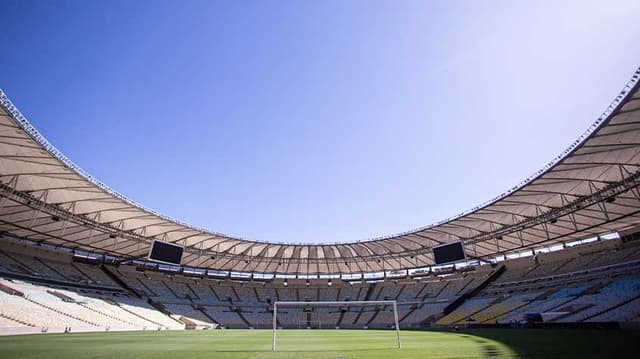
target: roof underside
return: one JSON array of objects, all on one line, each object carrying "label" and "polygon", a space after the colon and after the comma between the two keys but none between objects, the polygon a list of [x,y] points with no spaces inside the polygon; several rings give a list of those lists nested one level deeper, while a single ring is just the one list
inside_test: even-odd
[{"label": "roof underside", "polygon": [[283,244],[243,240],[201,229],[156,213],[124,197],[85,173],[50,144],[32,127],[0,90],[0,231],[19,237],[66,247],[127,258],[145,258],[153,238],[186,246],[182,265],[243,272],[315,274],[376,272],[433,265],[432,246],[462,240],[469,258],[484,258],[511,251],[570,241],[634,227],[640,223],[640,98],[638,70],[622,92],[600,118],[562,154],[542,170],[505,194],[460,216],[403,234],[361,242],[337,244]]}]

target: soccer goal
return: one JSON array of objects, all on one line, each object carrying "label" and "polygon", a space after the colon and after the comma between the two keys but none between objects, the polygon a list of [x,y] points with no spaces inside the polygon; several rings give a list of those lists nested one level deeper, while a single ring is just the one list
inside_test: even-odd
[{"label": "soccer goal", "polygon": [[[311,319],[308,315],[306,320],[300,320],[299,316],[291,315],[291,313],[286,312],[286,308],[303,308],[302,312],[311,313],[316,308],[326,307],[331,308],[348,308],[356,306],[363,307],[369,307],[378,308],[377,311],[380,311],[379,307],[391,307],[393,311],[394,328],[396,333],[397,347],[401,348],[400,333],[398,319],[397,302],[394,300],[383,300],[379,301],[307,301],[303,302],[291,301],[274,301],[272,323],[272,351],[276,351],[276,333],[279,325],[278,314],[279,308],[284,316],[294,321],[300,328],[303,322],[305,327],[313,328],[315,323],[317,323],[317,328],[321,327],[320,320]],[[344,310],[340,317],[344,317]]]}]

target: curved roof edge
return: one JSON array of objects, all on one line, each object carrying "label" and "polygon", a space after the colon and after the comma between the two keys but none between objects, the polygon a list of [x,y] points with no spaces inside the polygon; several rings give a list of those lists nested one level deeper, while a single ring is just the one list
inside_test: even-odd
[{"label": "curved roof edge", "polygon": [[129,204],[163,219],[208,234],[238,240],[263,244],[294,245],[311,245],[318,246],[325,245],[358,244],[391,239],[415,233],[436,227],[461,218],[492,205],[526,186],[550,170],[570,155],[584,143],[590,136],[604,125],[610,117],[633,91],[640,81],[640,68],[639,68],[603,113],[566,149],[544,166],[505,192],[477,206],[458,214],[428,225],[412,229],[407,231],[360,240],[352,241],[313,243],[303,243],[275,241],[263,241],[225,234],[201,227],[182,221],[161,213],[133,200],[110,187],[84,170],[65,155],[52,144],[33,126],[8,97],[4,91],[0,88],[0,103],[14,118],[21,127],[25,131],[47,151],[69,168],[90,182],[111,195]]},{"label": "curved roof edge", "polygon": [[9,235],[51,245],[103,254],[125,259],[139,259],[147,256],[152,241],[157,239],[182,245],[186,248],[182,264],[186,266],[247,273],[314,274],[374,272],[426,267],[436,263],[431,249],[439,244],[463,241],[467,258],[483,260],[506,253],[560,244],[625,230],[640,226],[640,68],[598,119],[564,151],[541,169],[503,194],[461,214],[412,231],[356,242],[328,243],[323,244],[262,242],[227,236],[178,221],[149,209],[115,191],[86,173],[47,141],[24,117],[4,94],[0,93],[0,231]]}]

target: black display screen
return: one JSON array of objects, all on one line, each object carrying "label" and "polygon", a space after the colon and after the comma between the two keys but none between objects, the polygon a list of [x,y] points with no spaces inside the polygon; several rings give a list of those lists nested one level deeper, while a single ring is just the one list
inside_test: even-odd
[{"label": "black display screen", "polygon": [[183,247],[176,245],[158,241],[154,241],[151,249],[149,255],[149,260],[157,261],[171,264],[180,265],[183,252]]},{"label": "black display screen", "polygon": [[440,264],[449,263],[465,259],[466,258],[463,247],[462,242],[457,242],[453,243],[439,246],[433,248],[434,259],[436,264]]}]

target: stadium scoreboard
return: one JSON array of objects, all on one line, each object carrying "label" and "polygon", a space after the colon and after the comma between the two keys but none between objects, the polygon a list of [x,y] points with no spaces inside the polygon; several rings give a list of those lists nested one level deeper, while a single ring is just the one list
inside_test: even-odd
[{"label": "stadium scoreboard", "polygon": [[184,249],[182,246],[165,242],[154,240],[151,247],[148,257],[148,259],[152,261],[175,265],[180,265]]},{"label": "stadium scoreboard", "polygon": [[436,265],[451,263],[462,260],[466,259],[466,257],[463,246],[462,242],[457,242],[452,243],[448,244],[445,244],[433,247],[434,260]]}]

